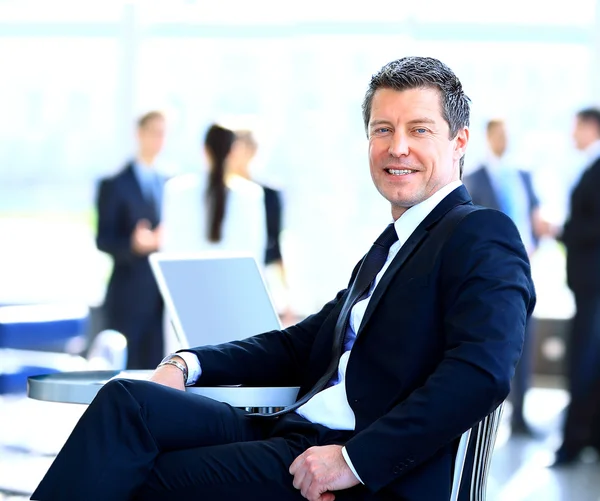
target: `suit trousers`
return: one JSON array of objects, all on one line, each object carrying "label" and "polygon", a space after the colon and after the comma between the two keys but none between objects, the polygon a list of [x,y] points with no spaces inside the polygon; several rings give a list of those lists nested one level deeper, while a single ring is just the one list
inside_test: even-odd
[{"label": "suit trousers", "polygon": [[[77,500],[96,501],[142,500],[146,501],[179,499],[226,500],[253,499],[304,500],[300,492],[293,487],[289,467],[296,457],[313,445],[344,444],[353,432],[332,430],[310,422],[294,413],[271,419],[250,418],[245,411],[214,400],[149,382],[122,379],[108,382],[89,406],[31,498],[35,500]],[[336,493],[336,499],[363,499],[368,492],[363,485]]]},{"label": "suit trousers", "polygon": [[511,390],[508,398],[511,403],[513,408],[512,417],[512,424],[517,426],[525,424],[524,413],[524,403],[527,392],[529,390],[534,352],[535,319],[530,316],[526,324],[522,354],[520,359],[516,367],[511,386]]},{"label": "suit trousers", "polygon": [[571,400],[567,409],[563,433],[563,443],[562,448],[567,455],[577,454],[583,447],[592,445],[600,452],[600,300],[600,294],[575,292],[576,313],[573,319],[568,346],[567,372],[568,376],[568,386]]},{"label": "suit trousers", "polygon": [[106,328],[117,330],[127,338],[127,370],[147,370],[154,369],[160,362],[164,356],[163,311],[163,302],[157,294],[157,301],[153,304],[148,304],[144,311],[134,314],[125,310],[120,306],[116,312],[105,305],[104,310]]}]

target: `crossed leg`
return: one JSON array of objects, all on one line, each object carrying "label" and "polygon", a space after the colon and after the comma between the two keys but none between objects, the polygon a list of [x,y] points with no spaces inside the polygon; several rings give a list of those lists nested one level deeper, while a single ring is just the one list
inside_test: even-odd
[{"label": "crossed leg", "polygon": [[[295,458],[311,446],[345,443],[351,433],[332,430],[309,422],[295,414],[289,414],[277,420],[252,419],[242,410],[214,400],[145,381],[115,380],[106,384],[84,414],[44,478],[32,496],[34,500],[78,500],[99,501],[179,499],[188,494],[194,499],[260,499],[299,500],[303,499],[292,483],[289,467]],[[351,489],[337,499],[357,492]]]}]

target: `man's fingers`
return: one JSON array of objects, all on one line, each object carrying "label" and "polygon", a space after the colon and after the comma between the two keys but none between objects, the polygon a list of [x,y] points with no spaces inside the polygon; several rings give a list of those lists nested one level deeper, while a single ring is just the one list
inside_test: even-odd
[{"label": "man's fingers", "polygon": [[150,229],[151,227],[150,221],[146,219],[142,219],[137,222],[136,227],[139,228],[146,229]]},{"label": "man's fingers", "polygon": [[314,478],[309,475],[305,475],[301,486],[300,487],[300,491],[303,497],[304,497],[310,501],[314,501],[318,500],[318,493],[315,494],[313,493],[314,489],[310,490],[313,483]]},{"label": "man's fingers", "polygon": [[306,470],[305,468],[301,468],[295,471],[294,475],[293,486],[297,489],[301,490],[305,481],[307,474]]},{"label": "man's fingers", "polygon": [[303,461],[303,459],[304,453],[296,457],[296,458],[292,463],[290,466],[289,471],[290,474],[295,475],[296,472],[300,466]]},{"label": "man's fingers", "polygon": [[331,492],[325,492],[320,496],[319,501],[334,501],[335,499],[335,495]]}]

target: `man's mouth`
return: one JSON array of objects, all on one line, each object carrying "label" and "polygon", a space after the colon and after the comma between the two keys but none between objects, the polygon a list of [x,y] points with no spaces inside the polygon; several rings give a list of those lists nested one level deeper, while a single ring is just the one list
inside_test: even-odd
[{"label": "man's mouth", "polygon": [[389,174],[397,176],[401,176],[414,173],[416,171],[408,169],[396,169],[388,168],[384,170]]}]

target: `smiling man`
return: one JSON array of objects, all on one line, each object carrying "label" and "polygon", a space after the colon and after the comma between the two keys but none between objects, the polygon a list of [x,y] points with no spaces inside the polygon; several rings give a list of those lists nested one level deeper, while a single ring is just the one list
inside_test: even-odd
[{"label": "smiling man", "polygon": [[[515,225],[502,212],[475,208],[460,180],[463,159],[468,142],[469,102],[456,75],[435,58],[407,57],[387,64],[372,78],[363,103],[363,114],[369,141],[369,166],[376,189],[390,202],[393,220],[357,265],[347,287],[317,313],[286,330],[263,333],[243,341],[181,351],[162,362],[149,381],[114,380],[104,386],[79,423],[31,499],[50,500],[202,499],[235,500],[367,500],[440,501],[449,499],[454,455],[459,436],[504,401],[522,348],[525,324],[536,302],[527,256]],[[179,390],[192,385],[242,384],[258,386],[299,385],[298,402],[274,416],[257,415]]]},{"label": "smiling man", "polygon": [[440,105],[440,91],[435,88],[413,88],[402,91],[384,87],[374,93],[370,107],[370,117],[366,117],[369,137],[369,157],[372,178],[378,190],[392,204],[392,215],[395,221],[410,208],[424,201],[445,186],[460,179],[460,160],[464,155],[468,141],[469,133],[465,123],[464,127],[455,126],[456,130],[450,131],[450,125],[444,117]]}]

